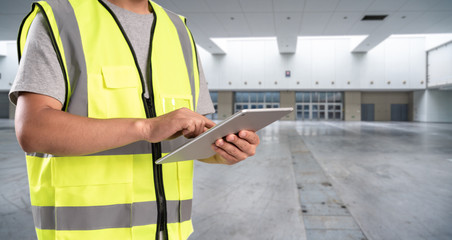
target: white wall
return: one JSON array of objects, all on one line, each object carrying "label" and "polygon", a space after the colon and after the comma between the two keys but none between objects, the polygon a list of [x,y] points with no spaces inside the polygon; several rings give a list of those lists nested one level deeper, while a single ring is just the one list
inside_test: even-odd
[{"label": "white wall", "polygon": [[17,51],[16,44],[15,42],[2,42],[6,49],[6,56],[0,56],[0,72],[1,76],[0,81],[0,91],[9,91],[16,75],[18,67]]},{"label": "white wall", "polygon": [[452,42],[448,43],[438,47],[428,52],[428,76],[429,74],[428,87],[431,88],[439,88],[443,87],[448,86],[452,89]]},{"label": "white wall", "polygon": [[[272,89],[287,90],[326,90],[330,89],[341,90],[404,90],[423,89],[425,85],[426,68],[425,37],[391,37],[366,54],[351,54],[351,48],[353,40],[344,36],[343,38],[299,38],[297,52],[293,54],[279,54],[276,39],[248,40],[228,40],[227,55],[213,55],[201,49],[200,53],[210,90],[233,90],[237,89],[256,90]],[[290,78],[285,77],[285,70],[291,70],[292,74]]]},{"label": "white wall", "polygon": [[452,91],[430,90],[424,91],[415,91],[413,95],[413,106],[414,104],[413,113],[413,120],[421,122],[452,122],[452,109],[451,105],[452,101]]}]

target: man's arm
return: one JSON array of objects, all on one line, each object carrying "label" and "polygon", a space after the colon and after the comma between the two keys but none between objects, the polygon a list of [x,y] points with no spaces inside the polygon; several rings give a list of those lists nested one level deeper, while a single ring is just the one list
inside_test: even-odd
[{"label": "man's arm", "polygon": [[15,122],[16,128],[16,133],[19,143],[25,152],[40,152],[63,156],[74,155],[85,155],[126,145],[137,141],[144,140],[151,142],[158,142],[181,135],[188,137],[195,137],[216,124],[201,115],[187,109],[180,109],[157,118],[145,119],[96,119],[78,116],[61,111],[62,104],[54,98],[38,94],[23,92],[18,97]]}]

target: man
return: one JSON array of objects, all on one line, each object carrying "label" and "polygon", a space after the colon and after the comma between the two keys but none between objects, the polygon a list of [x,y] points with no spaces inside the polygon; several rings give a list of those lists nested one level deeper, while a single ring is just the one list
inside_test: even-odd
[{"label": "man", "polygon": [[[20,30],[18,42],[20,61],[19,71],[9,97],[16,106],[16,133],[20,144],[26,153],[32,208],[38,239],[186,239],[192,233],[191,216],[192,182],[193,161],[157,165],[153,162],[172,149],[171,140],[182,135],[188,138],[195,137],[213,126],[213,122],[203,116],[213,111],[192,36],[181,17],[147,0],[50,0],[33,4],[33,11],[25,18]],[[254,154],[260,138],[253,132],[245,130],[216,141],[212,146],[217,154],[201,161],[211,163],[234,164]]]}]

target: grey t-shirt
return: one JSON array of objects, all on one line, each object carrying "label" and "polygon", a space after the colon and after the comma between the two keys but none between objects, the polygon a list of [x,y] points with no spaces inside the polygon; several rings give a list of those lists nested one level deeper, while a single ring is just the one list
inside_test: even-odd
[{"label": "grey t-shirt", "polygon": [[[50,38],[50,31],[44,18],[39,12],[30,27],[26,43],[19,66],[17,75],[9,94],[10,101],[16,105],[19,92],[31,92],[53,97],[63,104],[65,99],[65,82],[62,71]],[[139,66],[146,80],[146,84],[150,81],[149,71],[147,67],[150,60],[149,53],[150,33],[153,20],[153,14],[138,14],[119,7],[105,0],[103,0],[114,13],[123,27],[132,45],[136,54]],[[200,73],[200,82],[198,103],[196,107],[197,112],[204,115],[215,112],[206,83],[199,57],[198,58]],[[145,96],[148,97],[147,86]]]}]

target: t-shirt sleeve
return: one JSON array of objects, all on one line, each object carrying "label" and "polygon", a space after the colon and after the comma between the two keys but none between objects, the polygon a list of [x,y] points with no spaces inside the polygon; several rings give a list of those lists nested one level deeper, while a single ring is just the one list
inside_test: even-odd
[{"label": "t-shirt sleeve", "polygon": [[20,92],[30,92],[49,96],[55,98],[63,104],[65,100],[66,90],[66,85],[62,70],[50,37],[50,31],[42,13],[38,13],[31,25],[28,33],[27,40],[19,65],[17,74],[9,94],[9,99],[16,106],[18,96]]},{"label": "t-shirt sleeve", "polygon": [[198,103],[196,107],[196,112],[202,115],[205,115],[215,113],[215,111],[210,95],[207,85],[200,58],[198,54],[198,62],[200,79],[199,82],[200,82],[199,91]]}]

